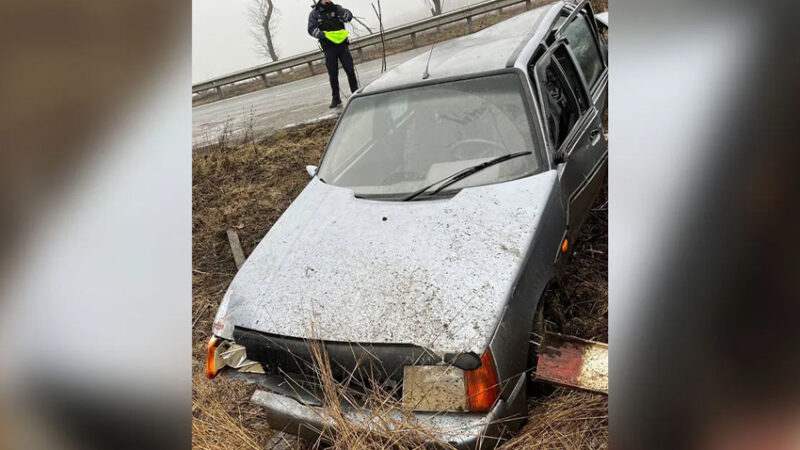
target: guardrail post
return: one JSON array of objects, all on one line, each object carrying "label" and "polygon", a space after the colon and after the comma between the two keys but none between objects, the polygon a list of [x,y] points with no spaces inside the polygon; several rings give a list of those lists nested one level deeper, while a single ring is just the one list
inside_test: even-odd
[{"label": "guardrail post", "polygon": [[416,39],[416,33],[411,33],[410,37],[412,46],[412,48],[417,48]]},{"label": "guardrail post", "polygon": [[473,31],[472,21],[472,17],[470,16],[468,16],[466,20],[467,22],[468,33],[472,33]]},{"label": "guardrail post", "polygon": [[223,92],[220,86],[216,86],[215,89],[217,94],[220,99],[224,98]]}]

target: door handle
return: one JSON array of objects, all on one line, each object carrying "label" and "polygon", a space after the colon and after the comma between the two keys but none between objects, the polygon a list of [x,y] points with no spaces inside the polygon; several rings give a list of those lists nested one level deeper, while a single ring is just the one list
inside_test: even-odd
[{"label": "door handle", "polygon": [[590,133],[590,141],[592,146],[596,145],[599,141],[602,135],[602,130],[599,128],[594,128]]}]

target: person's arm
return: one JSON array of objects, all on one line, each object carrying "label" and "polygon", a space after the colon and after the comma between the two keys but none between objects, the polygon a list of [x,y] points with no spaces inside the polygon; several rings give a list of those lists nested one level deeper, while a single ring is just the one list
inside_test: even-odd
[{"label": "person's arm", "polygon": [[350,10],[346,9],[339,5],[337,5],[337,15],[339,19],[346,23],[346,22],[350,22],[353,18],[353,16]]},{"label": "person's arm", "polygon": [[318,15],[316,10],[311,10],[313,11],[309,14],[308,23],[308,34],[317,39],[321,39],[323,35],[322,31],[318,28]]}]

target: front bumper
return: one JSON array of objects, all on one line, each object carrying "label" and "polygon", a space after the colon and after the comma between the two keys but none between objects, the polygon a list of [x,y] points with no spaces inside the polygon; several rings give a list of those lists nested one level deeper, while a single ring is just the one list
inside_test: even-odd
[{"label": "front bumper", "polygon": [[[432,430],[438,439],[458,448],[493,448],[503,433],[498,421],[505,411],[505,404],[501,399],[489,414],[449,413],[413,413],[414,418],[424,430]],[[298,435],[311,442],[319,438],[322,430],[333,426],[332,420],[327,414],[324,408],[305,405],[292,398],[264,390],[256,390],[251,399],[252,402],[264,408],[267,414],[267,420],[271,428]],[[369,410],[345,410],[345,417],[355,423],[361,423],[368,427],[370,416]],[[400,420],[402,416],[399,410],[394,418]]]},{"label": "front bumper", "polygon": [[[491,411],[485,414],[448,412],[440,413],[412,413],[412,420],[417,422],[421,428],[434,435],[439,441],[447,443],[457,448],[470,449],[474,448],[489,449],[496,447],[504,435],[520,426],[523,420],[508,420],[518,415],[517,407],[520,400],[524,401],[524,396],[513,395],[509,398],[510,404],[501,399],[496,403]],[[311,395],[298,396],[296,392],[288,389],[282,383],[278,383],[279,378],[261,375],[230,373],[235,378],[257,384],[259,388],[252,395],[251,402],[264,408],[268,422],[271,428],[300,436],[308,441],[313,442],[320,438],[323,430],[334,427],[334,422],[319,402]],[[370,427],[371,411],[363,409],[344,408],[344,415],[350,422],[364,424],[365,429]],[[408,423],[407,415],[398,410],[391,419],[395,419],[400,423]],[[519,381],[524,384],[524,376]],[[520,389],[515,389],[515,394],[519,393]]]}]

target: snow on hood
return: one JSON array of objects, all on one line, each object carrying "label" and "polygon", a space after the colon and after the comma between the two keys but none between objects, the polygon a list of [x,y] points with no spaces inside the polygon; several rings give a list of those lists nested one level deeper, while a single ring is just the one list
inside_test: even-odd
[{"label": "snow on hood", "polygon": [[487,346],[512,291],[524,257],[539,223],[541,210],[556,182],[555,170],[505,183],[463,189],[452,198],[406,202],[357,199],[349,189],[332,186],[314,178],[257,246],[231,284],[215,319],[215,334],[231,339],[234,326],[279,335],[341,342],[413,344],[439,353],[472,351],[480,355]]}]

